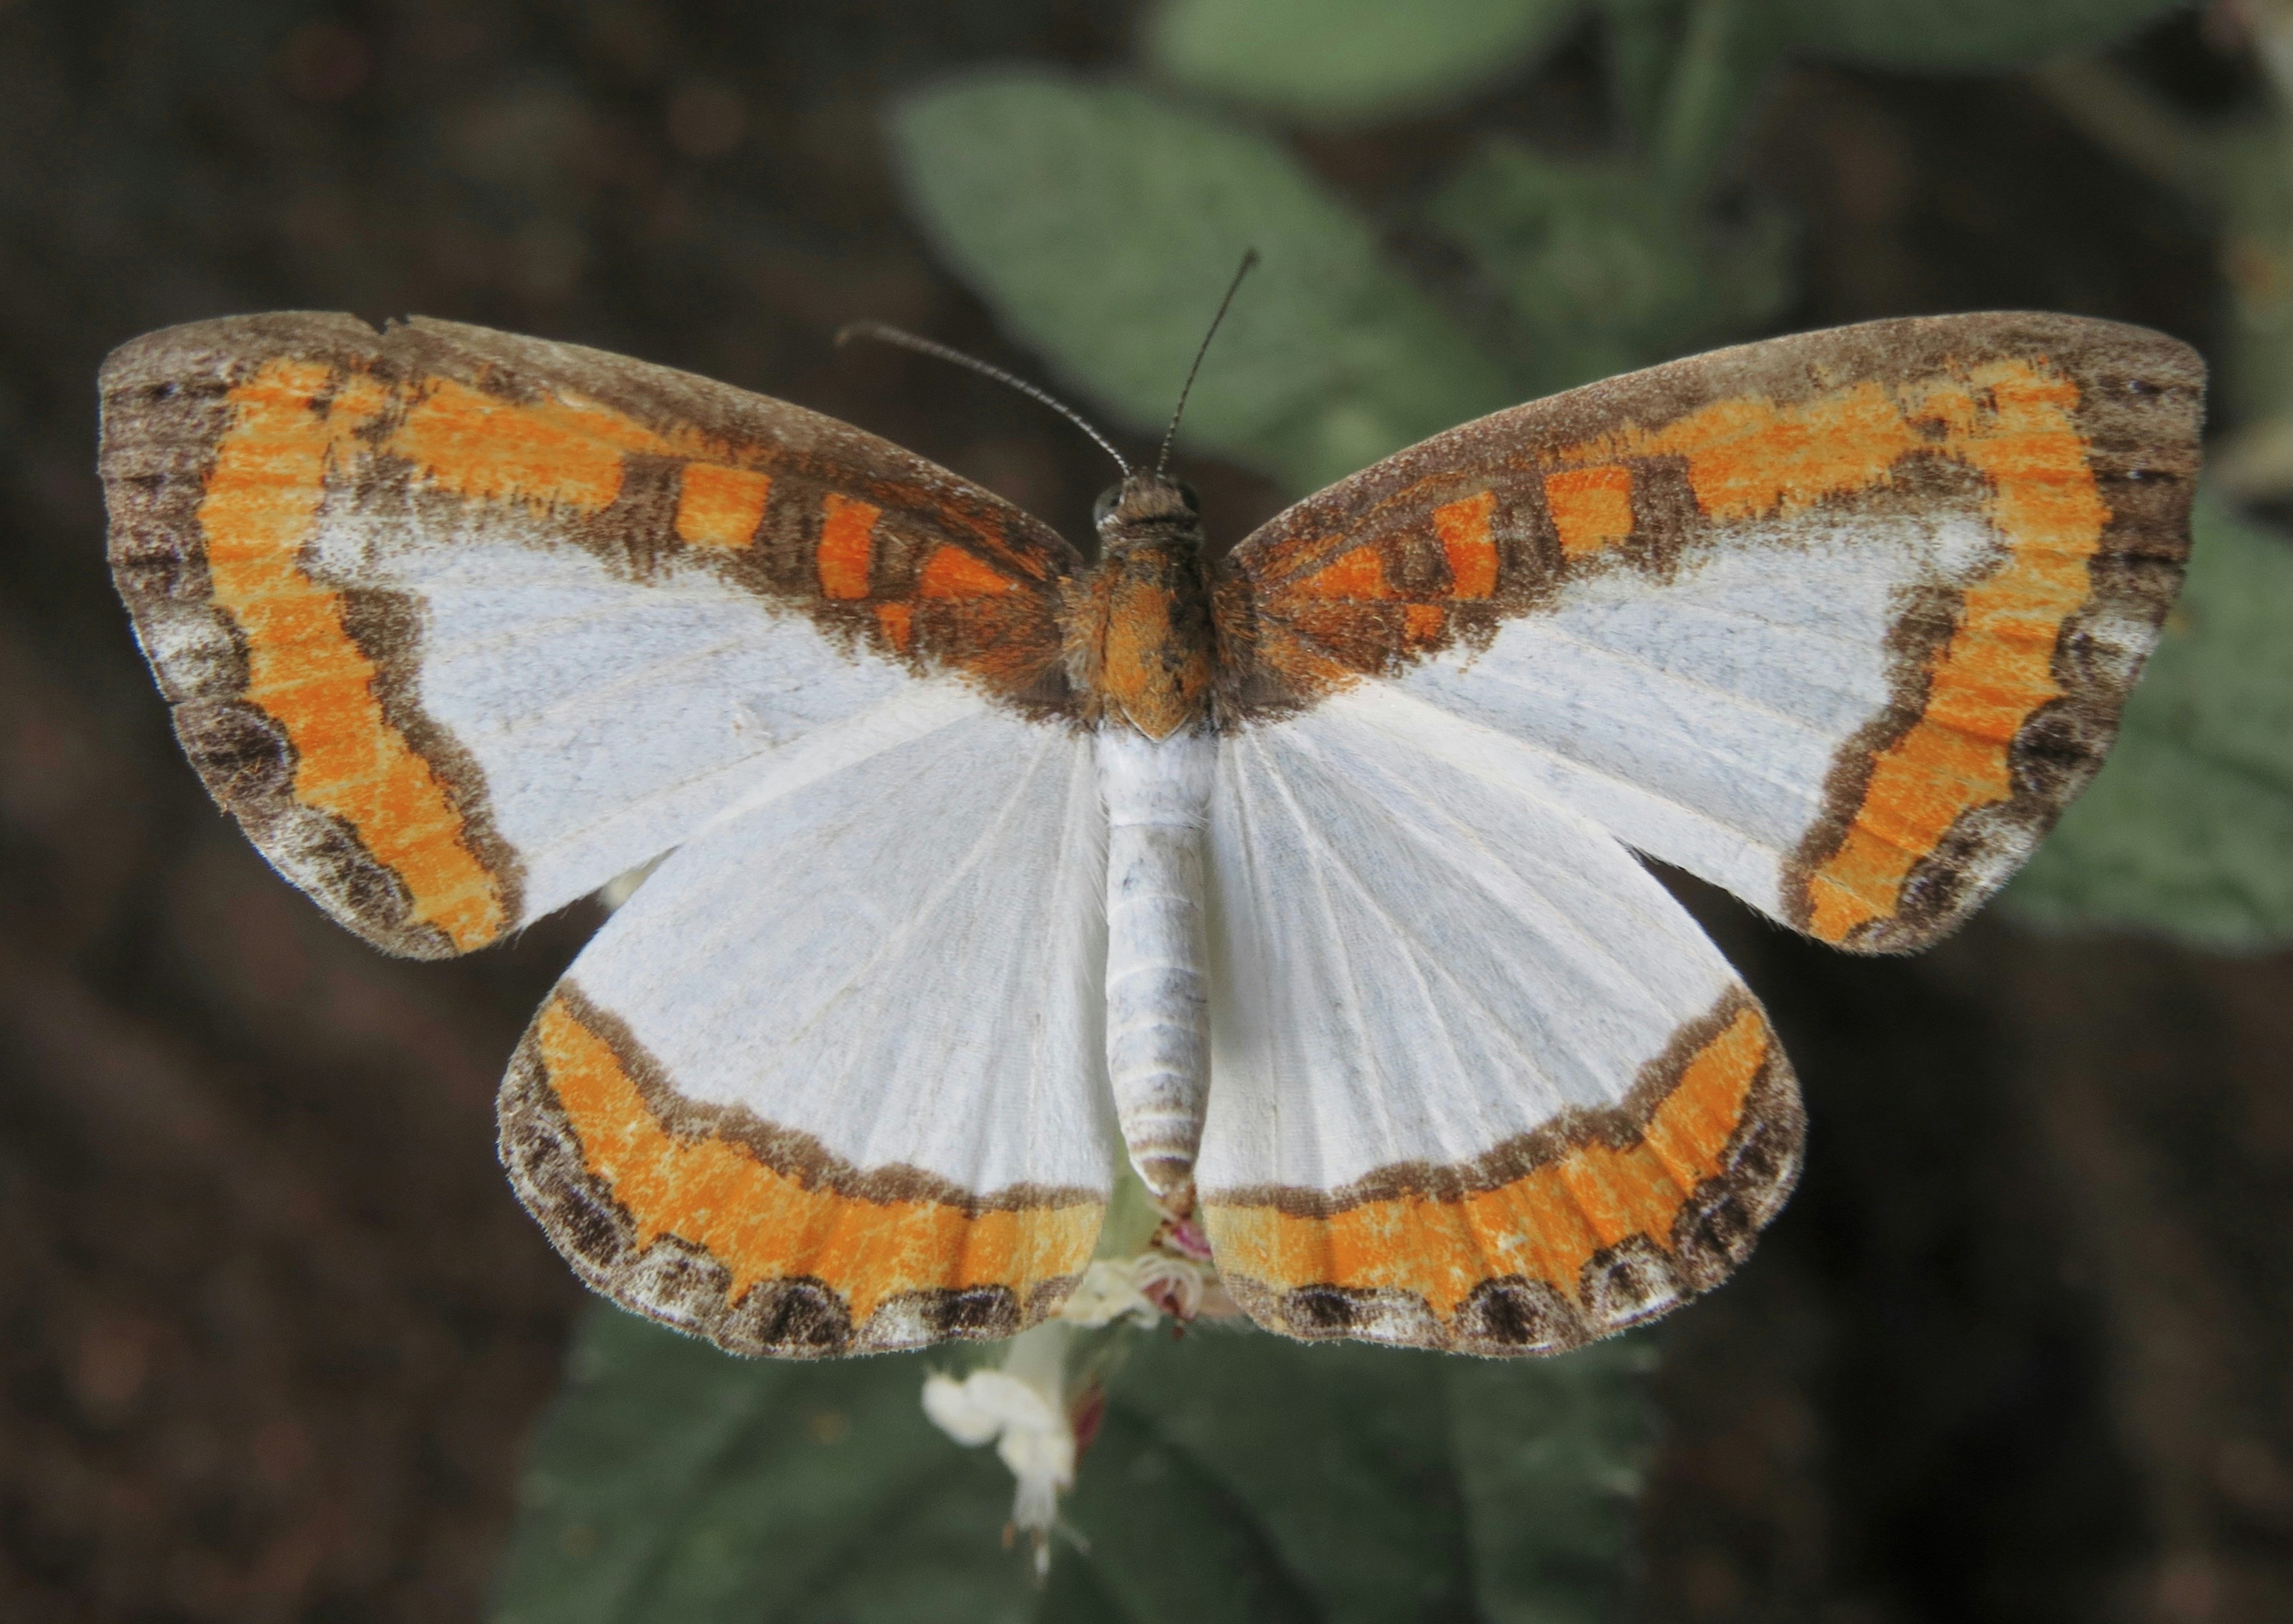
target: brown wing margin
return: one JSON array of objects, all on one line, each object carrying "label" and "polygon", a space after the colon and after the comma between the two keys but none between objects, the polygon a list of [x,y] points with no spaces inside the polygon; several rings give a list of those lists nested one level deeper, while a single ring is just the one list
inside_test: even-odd
[{"label": "brown wing margin", "polygon": [[498,1098],[499,1153],[516,1192],[556,1246],[590,1285],[636,1312],[706,1337],[734,1353],[802,1358],[890,1351],[942,1340],[1008,1338],[1054,1312],[1088,1264],[1104,1218],[1104,1196],[1090,1190],[1022,1184],[980,1198],[913,1168],[858,1172],[806,1135],[762,1121],[741,1107],[697,1105],[684,1098],[626,1025],[584,996],[570,977],[547,1004],[521,1043]]},{"label": "brown wing margin", "polygon": [[1769,341],[1682,360],[1491,416],[1406,450],[1278,515],[1230,556],[1219,598],[1226,645],[1249,653],[1227,677],[1221,715],[1230,723],[1297,709],[1346,683],[1397,672],[1443,648],[1485,646],[1504,618],[1535,612],[1580,576],[1632,570],[1660,586],[1697,547],[1756,543],[1760,524],[1811,512],[1916,513],[1948,497],[1981,513],[2003,544],[1983,573],[1906,604],[1892,645],[1891,703],[1835,755],[1815,820],[1784,875],[1785,917],[1816,937],[1865,952],[1915,949],[1949,930],[2018,866],[2098,768],[2181,579],[2199,453],[2204,366],[2188,346],[2147,329],[2062,316],[2003,313],[1884,321]]},{"label": "brown wing margin", "polygon": [[1760,1006],[1740,989],[1679,1030],[1616,1109],[1568,1113],[1540,1131],[1502,1144],[1469,1165],[1390,1167],[1340,1191],[1273,1188],[1206,1193],[1203,1217],[1227,1288],[1262,1325],[1306,1339],[1342,1337],[1495,1356],[1560,1353],[1650,1319],[1719,1284],[1742,1261],[1789,1194],[1801,1166],[1805,1122],[1795,1079]]},{"label": "brown wing margin", "polygon": [[439,957],[485,944],[523,921],[519,857],[496,830],[478,766],[414,701],[421,654],[422,605],[319,561],[312,545],[332,517],[356,512],[370,537],[425,515],[434,535],[480,526],[538,546],[583,546],[634,582],[650,580],[674,559],[806,613],[844,646],[964,675],[1000,700],[1033,714],[1064,715],[1067,698],[1057,619],[1058,584],[1081,561],[1054,532],[983,489],[850,426],[717,383],[595,351],[422,319],[377,332],[348,315],[289,313],[208,321],[149,335],[116,351],[101,373],[102,458],[113,576],[174,715],[178,735],[210,790],[274,863],[345,925],[391,952]]}]

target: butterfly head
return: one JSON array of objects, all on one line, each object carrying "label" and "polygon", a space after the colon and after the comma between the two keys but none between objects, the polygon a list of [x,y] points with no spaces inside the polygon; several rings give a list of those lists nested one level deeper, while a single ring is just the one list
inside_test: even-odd
[{"label": "butterfly head", "polygon": [[1187,483],[1159,472],[1130,473],[1122,481],[1103,490],[1094,505],[1093,522],[1103,549],[1109,550],[1141,539],[1200,538],[1200,503],[1195,492]]}]

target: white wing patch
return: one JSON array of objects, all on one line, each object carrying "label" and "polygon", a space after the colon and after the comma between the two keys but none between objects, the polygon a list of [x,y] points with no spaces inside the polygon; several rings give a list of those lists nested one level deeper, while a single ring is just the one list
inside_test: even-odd
[{"label": "white wing patch", "polygon": [[[1864,518],[1835,528],[1803,520],[1782,537],[1752,537],[1691,556],[1659,590],[1633,570],[1596,574],[1569,586],[1549,610],[1507,620],[1486,651],[1452,650],[1406,672],[1394,685],[1458,720],[1531,747],[1496,769],[1592,818],[1633,846],[1712,879],[1775,917],[1786,916],[1786,864],[1822,813],[1828,777],[1845,744],[1888,710],[1895,652],[1890,639],[1916,588],[1974,578],[1996,552],[1992,532],[1974,516],[1944,514],[1927,520]],[[1447,751],[1487,753],[1488,741],[1450,731]]]},{"label": "white wing patch", "polygon": [[466,533],[377,553],[355,576],[366,585],[413,594],[422,609],[418,703],[477,763],[497,828],[524,865],[524,917],[538,917],[668,849],[744,795],[780,752],[819,729],[846,721],[918,683],[907,671],[863,649],[839,649],[800,611],[776,607],[691,563],[669,564],[650,580],[633,581],[580,548],[476,526]]},{"label": "white wing patch", "polygon": [[620,1017],[686,1102],[739,1110],[817,1140],[830,1154],[861,1169],[912,1167],[981,1195],[1021,1184],[1107,1188],[1114,1139],[1105,1081],[1098,972],[1106,953],[1099,898],[1105,828],[1088,739],[1011,718],[975,699],[970,717],[730,819],[669,859],[600,933],[569,974],[590,1001]]},{"label": "white wing patch", "polygon": [[1506,1139],[1545,1127],[1568,1111],[1613,1107],[1681,1025],[1706,1014],[1738,982],[1700,930],[1624,848],[1575,813],[1402,739],[1375,684],[1286,723],[1248,731],[1225,742],[1211,812],[1213,1079],[1197,1178],[1205,1195],[1270,1184],[1333,1192],[1397,1164],[1468,1164]]},{"label": "white wing patch", "polygon": [[625,1305],[743,1352],[807,1356],[919,1346],[948,1337],[1008,1337],[1057,1308],[1086,1268],[1098,1238],[1118,1151],[1103,1062],[1101,887],[1106,828],[1088,739],[1011,718],[975,698],[969,715],[750,805],[677,851],[592,941],[528,1032],[501,1098],[503,1157],[521,1196],[586,1279]]}]

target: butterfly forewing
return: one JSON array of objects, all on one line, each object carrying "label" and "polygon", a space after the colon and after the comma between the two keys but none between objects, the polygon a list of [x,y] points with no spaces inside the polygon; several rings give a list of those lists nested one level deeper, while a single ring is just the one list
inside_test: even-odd
[{"label": "butterfly forewing", "polygon": [[1231,555],[1228,616],[1254,659],[1228,678],[1239,714],[1275,716],[1362,680],[1382,678],[1458,719],[1529,747],[1544,788],[1641,849],[1706,876],[1798,929],[1860,951],[1916,948],[1953,926],[2019,863],[2095,769],[2179,580],[2195,471],[2203,368],[2187,346],[2143,329],[2062,317],[1998,315],[1881,322],[1714,352],[1497,414],[1403,452],[1282,514]]},{"label": "butterfly forewing", "polygon": [[482,945],[660,852],[732,801],[775,751],[890,701],[918,676],[952,675],[1025,714],[1057,716],[1068,703],[1055,604],[1075,555],[1046,527],[917,457],[832,420],[687,375],[592,351],[426,320],[376,331],[345,315],[284,315],[209,321],[150,335],[117,351],[103,371],[104,465],[114,570],[194,764],[267,855],[345,924],[391,950],[434,957]]}]

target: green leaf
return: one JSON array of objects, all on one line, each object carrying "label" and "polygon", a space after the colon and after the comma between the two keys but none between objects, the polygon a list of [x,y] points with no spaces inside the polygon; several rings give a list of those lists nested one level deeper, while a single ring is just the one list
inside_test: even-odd
[{"label": "green leaf", "polygon": [[1333,1624],[1451,1617],[1573,1624],[1611,1617],[1617,1611],[1649,1420],[1643,1382],[1654,1355],[1641,1338],[1615,1340],[1551,1361],[1487,1361],[1343,1344],[1300,1345],[1265,1335],[1209,1332],[1179,1342],[1142,1338],[1108,1386],[1110,1414],[1127,1416],[1229,1491]]},{"label": "green leaf", "polygon": [[584,1321],[567,1386],[529,1461],[522,1514],[497,1597],[496,1624],[754,1624],[762,1621],[1102,1624],[1269,1624],[1290,1620],[1351,1624],[1474,1616],[1502,1624],[1592,1624],[1617,1614],[1648,1427],[1646,1342],[1626,1337],[1549,1361],[1488,1362],[1343,1345],[1302,1346],[1245,1330],[1129,1336],[1106,1378],[1106,1415],[1063,1512],[1076,1538],[1056,1544],[1049,1587],[1033,1584],[1026,1554],[1002,1547],[1013,1483],[989,1450],[963,1450],[929,1426],[920,1406],[924,1356],[806,1364],[746,1363],[602,1305]]},{"label": "green leaf", "polygon": [[[2293,416],[2293,117],[2282,117],[2239,131],[2220,143],[2216,171],[2227,203],[2222,252],[2235,324],[2228,336],[2217,399],[2240,424]],[[2284,491],[2293,483],[2281,474],[2274,490]]]},{"label": "green leaf", "polygon": [[1790,35],[1778,9],[1791,0],[1603,0],[1612,93],[1653,174],[1685,195],[1702,189],[1738,140]]},{"label": "green leaf", "polygon": [[1943,71],[2001,70],[2029,67],[2059,53],[2095,51],[2190,4],[2190,0],[1770,0],[1790,36],[1801,49],[1871,65]]},{"label": "green leaf", "polygon": [[1014,336],[1045,354],[1057,372],[1135,428],[1158,433],[1226,285],[1246,246],[1259,247],[1264,262],[1236,302],[1187,406],[1188,442],[1272,473],[1299,489],[1317,488],[1430,434],[1517,399],[1503,369],[1383,259],[1367,226],[1277,143],[1205,114],[1180,109],[1137,91],[1017,69],[968,78],[905,100],[894,110],[892,145],[917,215],[946,262],[988,302]]},{"label": "green leaf", "polygon": [[1641,170],[1621,164],[1573,163],[1544,158],[1502,138],[1485,144],[1429,205],[1429,219],[1471,252],[1489,279],[1506,292],[1532,346],[1523,368],[1536,393],[1555,391],[1660,360],[1757,327],[1780,310],[1789,297],[1793,232],[1779,212],[1757,210],[1741,223],[1726,229]]},{"label": "green leaf", "polygon": [[522,1485],[523,1509],[499,1582],[495,1624],[716,1624],[721,1620],[847,1620],[853,1624],[1026,1620],[1036,1609],[1026,1571],[1000,1543],[1010,1507],[1011,1480],[990,1452],[960,1450],[932,1427],[919,1404],[926,1362],[914,1355],[807,1365],[735,1360],[710,1346],[602,1305],[585,1318],[558,1402],[536,1444]]},{"label": "green leaf", "polygon": [[2002,899],[2010,910],[2040,925],[2127,927],[2162,933],[2217,950],[2252,950],[2293,941],[2293,544],[2240,520],[2215,497],[2200,495],[2186,588],[2148,669],[2127,706],[2119,741],[2100,774]]},{"label": "green leaf", "polygon": [[1582,11],[1582,0],[1421,0],[1401,6],[1386,0],[1171,0],[1150,17],[1144,40],[1147,58],[1171,77],[1191,88],[1318,125],[1353,123],[1439,108],[1520,71],[1529,60],[1553,44]]},{"label": "green leaf", "polygon": [[1665,85],[1664,102],[1650,130],[1650,158],[1659,176],[1684,193],[1702,188],[1737,140],[1770,79],[1785,39],[1763,0],[1690,0]]},{"label": "green leaf", "polygon": [[1673,68],[1685,0],[1601,0],[1611,90],[1628,126],[1644,135],[1657,128]]}]

